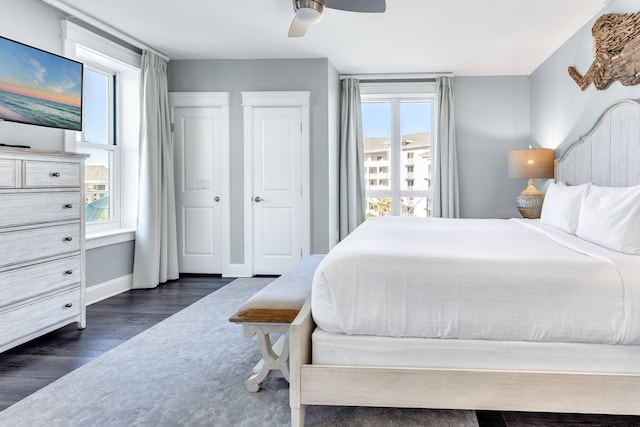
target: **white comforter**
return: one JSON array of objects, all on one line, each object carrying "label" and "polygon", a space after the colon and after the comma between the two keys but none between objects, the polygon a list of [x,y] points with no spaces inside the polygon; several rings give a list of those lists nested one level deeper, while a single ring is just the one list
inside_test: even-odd
[{"label": "white comforter", "polygon": [[320,264],[314,276],[312,291],[312,314],[317,325],[327,332],[363,335],[480,339],[640,344],[640,257],[621,254],[583,241],[576,237],[534,221],[479,219],[427,219],[387,217],[367,221],[333,249]]}]

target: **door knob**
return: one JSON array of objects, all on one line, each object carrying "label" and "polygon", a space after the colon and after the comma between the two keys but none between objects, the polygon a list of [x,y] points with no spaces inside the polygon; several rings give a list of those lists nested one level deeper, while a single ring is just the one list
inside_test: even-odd
[{"label": "door knob", "polygon": [[254,201],[259,203],[260,202],[264,201],[264,199],[260,198],[262,197],[256,196],[254,199]]},{"label": "door knob", "polygon": [[220,198],[221,197],[217,196],[214,198],[215,202],[219,202],[220,200]]}]

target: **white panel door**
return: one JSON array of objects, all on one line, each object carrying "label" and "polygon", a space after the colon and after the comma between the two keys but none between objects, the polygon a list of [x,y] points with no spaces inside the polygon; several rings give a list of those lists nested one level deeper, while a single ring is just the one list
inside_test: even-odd
[{"label": "white panel door", "polygon": [[222,144],[226,144],[221,109],[214,107],[201,107],[193,108],[177,107],[173,109],[174,129],[176,204],[178,227],[179,261],[179,272],[184,273],[192,273],[215,274],[222,273],[223,262],[222,257],[223,246],[222,237],[222,210],[229,202],[221,199],[223,182],[222,169],[223,162],[229,160],[223,158]]},{"label": "white panel door", "polygon": [[283,274],[302,258],[302,148],[301,108],[255,108],[253,115],[253,204],[253,274]]}]

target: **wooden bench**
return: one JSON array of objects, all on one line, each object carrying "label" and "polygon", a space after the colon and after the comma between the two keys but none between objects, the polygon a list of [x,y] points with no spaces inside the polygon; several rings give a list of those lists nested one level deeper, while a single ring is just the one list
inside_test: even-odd
[{"label": "wooden bench", "polygon": [[[316,268],[325,255],[319,254],[309,256],[303,259],[290,270],[270,283],[240,306],[238,312],[231,316],[229,321],[242,324],[244,336],[248,338],[257,337],[260,348],[262,359],[254,368],[254,373],[246,382],[246,389],[251,392],[257,392],[263,380],[268,376],[280,376],[289,381],[289,325],[296,317],[310,293],[313,276]],[[279,339],[273,344],[270,334],[279,334]]]}]

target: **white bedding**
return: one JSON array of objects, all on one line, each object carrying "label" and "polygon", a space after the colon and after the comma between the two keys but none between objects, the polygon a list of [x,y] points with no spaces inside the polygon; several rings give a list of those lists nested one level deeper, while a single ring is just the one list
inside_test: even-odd
[{"label": "white bedding", "polygon": [[312,311],[315,322],[324,332],[379,336],[600,343],[613,344],[640,344],[640,257],[618,253],[583,241],[579,238],[533,221],[521,220],[426,219],[395,217],[386,217],[367,221],[333,249],[317,268],[312,285]]}]

